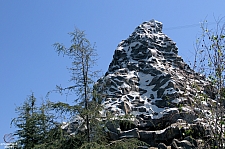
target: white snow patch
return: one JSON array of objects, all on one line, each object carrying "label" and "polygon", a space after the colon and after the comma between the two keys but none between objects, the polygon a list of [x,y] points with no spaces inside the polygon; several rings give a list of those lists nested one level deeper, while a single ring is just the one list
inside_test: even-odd
[{"label": "white snow patch", "polygon": [[62,124],[61,128],[64,129],[70,124],[66,122],[62,122]]},{"label": "white snow patch", "polygon": [[[178,91],[174,90],[174,88],[169,88],[165,90],[163,94],[166,95],[168,95],[173,94],[177,92]],[[169,82],[169,81],[168,80],[168,82]]]},{"label": "white snow patch", "polygon": [[166,129],[161,129],[163,130],[159,130],[155,131],[156,134],[160,134],[164,133]]},{"label": "white snow patch", "polygon": [[207,102],[205,101],[201,101],[202,104],[206,106],[208,106]]},{"label": "white snow patch", "polygon": [[131,88],[129,85],[124,82],[121,86],[121,88]]},{"label": "white snow patch", "polygon": [[190,111],[192,110],[187,107],[181,107],[182,110],[188,112],[192,112]]},{"label": "white snow patch", "polygon": [[181,102],[182,101],[184,100],[181,98],[174,98],[176,99],[172,100],[172,103],[176,103],[177,104]]}]

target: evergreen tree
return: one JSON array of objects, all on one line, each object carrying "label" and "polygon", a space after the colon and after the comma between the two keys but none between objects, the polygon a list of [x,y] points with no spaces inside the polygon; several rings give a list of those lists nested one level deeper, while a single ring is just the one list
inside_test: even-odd
[{"label": "evergreen tree", "polygon": [[[93,132],[97,132],[92,127],[91,129],[91,125],[97,122],[96,119],[97,118],[100,106],[98,103],[93,100],[94,91],[93,93],[94,78],[98,76],[97,75],[98,71],[93,71],[93,67],[94,67],[96,63],[96,59],[95,59],[97,55],[94,48],[89,41],[85,36],[84,31],[78,30],[80,29],[75,29],[75,31],[68,34],[72,37],[71,44],[72,45],[67,48],[62,44],[56,43],[54,45],[58,54],[63,54],[63,56],[67,56],[72,59],[72,67],[68,69],[71,71],[72,75],[70,81],[74,83],[74,85],[64,88],[57,86],[58,91],[63,91],[67,90],[71,91],[75,91],[76,95],[77,95],[78,99],[74,100],[78,103],[74,108],[75,113],[82,117],[84,119],[86,127],[87,127],[86,132],[87,142],[89,142],[96,137],[91,137],[94,135]],[[65,105],[64,104],[64,108],[70,109],[71,107],[72,106],[65,107]]]},{"label": "evergreen tree", "polygon": [[109,116],[105,118],[101,117],[100,112],[102,109],[100,96],[95,89],[94,79],[97,75],[98,71],[93,71],[93,67],[95,66],[96,62],[95,58],[97,55],[95,51],[94,46],[91,45],[89,41],[85,36],[84,31],[80,31],[79,29],[75,29],[75,31],[70,34],[72,38],[71,42],[72,44],[67,49],[63,44],[55,43],[54,46],[58,54],[62,54],[67,56],[72,59],[72,67],[68,69],[71,71],[72,75],[71,80],[74,84],[74,85],[64,88],[60,86],[57,86],[57,90],[61,93],[64,91],[74,91],[79,99],[75,100],[78,104],[72,106],[66,103],[59,102],[52,105],[56,112],[62,111],[60,112],[65,113],[69,112],[72,115],[79,115],[84,121],[86,128],[86,135],[81,132],[74,134],[76,139],[78,135],[83,140],[79,140],[81,144],[80,148],[84,149],[85,148],[95,149],[100,148],[127,148],[123,146],[127,146],[129,149],[132,145],[132,148],[137,148],[138,144],[142,144],[144,143],[136,139],[124,140],[119,140],[112,143],[109,142],[108,136],[104,129],[107,122],[112,120],[109,113]]},{"label": "evergreen tree", "polygon": [[56,121],[56,116],[55,118],[54,113],[51,113],[51,105],[49,102],[45,103],[43,103],[39,106],[35,103],[37,103],[36,99],[33,94],[31,94],[21,107],[17,107],[16,112],[18,113],[18,117],[13,119],[12,122],[18,130],[13,134],[17,137],[16,144],[18,144],[19,148],[28,149],[32,149],[36,148],[40,149],[51,148],[70,148],[71,144],[70,142],[72,141],[71,137],[66,137],[66,135],[61,128],[61,124]]},{"label": "evergreen tree", "polygon": [[[110,117],[102,118],[99,112],[102,110],[100,97],[95,89],[94,83],[94,79],[97,75],[97,71],[92,71],[96,61],[95,56],[97,55],[94,48],[86,38],[84,32],[77,29],[70,34],[72,38],[72,45],[68,48],[61,44],[57,43],[54,46],[59,54],[65,55],[72,59],[72,67],[68,69],[72,72],[72,76],[70,81],[74,83],[74,85],[64,88],[57,86],[57,91],[61,92],[66,91],[74,91],[78,98],[74,101],[78,104],[72,105],[61,102],[54,103],[50,102],[43,103],[40,107],[36,105],[36,99],[33,94],[24,102],[23,106],[16,108],[19,116],[11,121],[18,129],[15,134],[18,138],[17,142],[21,144],[21,148],[28,149],[53,149],[88,148],[93,149],[102,148],[137,148],[139,144],[143,144],[144,143],[136,139],[126,139],[110,142],[104,129],[106,121],[113,121]],[[69,113],[70,118],[81,117],[81,123],[77,126],[72,125],[73,122],[66,123],[73,127],[74,132],[65,131],[64,124],[57,122],[57,114],[66,115]]]},{"label": "evergreen tree", "polygon": [[36,105],[36,99],[33,94],[25,101],[23,106],[17,108],[16,110],[19,114],[18,118],[13,119],[13,121],[12,121],[15,125],[15,126],[19,128],[16,132],[15,135],[18,135],[18,142],[21,143],[22,147],[26,149],[28,149],[32,148],[37,144],[39,143],[40,133],[40,129],[37,125],[39,122],[40,116],[39,118]]}]

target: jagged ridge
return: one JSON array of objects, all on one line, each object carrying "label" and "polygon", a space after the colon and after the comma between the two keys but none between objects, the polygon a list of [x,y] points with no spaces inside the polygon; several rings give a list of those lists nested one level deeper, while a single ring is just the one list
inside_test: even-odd
[{"label": "jagged ridge", "polygon": [[[189,141],[189,147],[197,148],[196,141],[189,137],[184,138],[183,133],[187,130],[192,130],[196,137],[207,135],[203,124],[201,124],[202,120],[198,119],[196,112],[199,112],[200,109],[194,109],[191,105],[196,104],[194,99],[198,94],[201,91],[209,95],[210,99],[209,101],[214,98],[213,92],[209,90],[211,84],[203,76],[194,72],[183,60],[178,54],[178,49],[175,42],[162,32],[162,23],[155,20],[151,20],[140,24],[126,40],[122,40],[117,47],[114,53],[113,58],[105,75],[96,82],[95,86],[100,96],[98,100],[100,101],[104,108],[102,111],[103,120],[107,113],[110,112],[114,115],[115,124],[107,123],[108,133],[111,139],[114,140],[125,138],[134,137],[146,142],[152,146],[159,146],[164,144],[175,146],[180,144],[181,146]],[[118,116],[122,116],[127,114],[132,115],[135,117],[132,125],[128,128],[123,128],[116,119]],[[181,142],[175,139],[184,140]],[[197,88],[192,86],[194,85],[199,87]]]},{"label": "jagged ridge", "polygon": [[[191,83],[194,78],[194,71],[185,63],[181,57],[177,55],[178,49],[175,42],[174,42],[166,35],[162,33],[162,23],[154,20],[147,22],[145,22],[138,26],[128,39],[122,41],[118,46],[113,56],[113,59],[109,66],[108,70],[103,78],[99,79],[97,83],[98,90],[102,96],[103,101],[102,102],[106,111],[110,111],[117,115],[123,115],[129,113],[146,120],[153,119],[159,119],[171,113],[179,113],[177,105],[188,103],[193,95],[191,90]],[[199,84],[205,87],[208,83],[198,75]],[[184,112],[185,111],[189,110],[188,107],[183,107]]]}]

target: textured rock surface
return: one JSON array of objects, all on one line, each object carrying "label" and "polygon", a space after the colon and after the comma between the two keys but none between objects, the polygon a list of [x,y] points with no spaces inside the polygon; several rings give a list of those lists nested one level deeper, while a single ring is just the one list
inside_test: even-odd
[{"label": "textured rock surface", "polygon": [[[199,119],[197,115],[201,112],[207,115],[209,111],[203,111],[198,108],[193,108],[196,103],[194,99],[201,91],[207,94],[210,98],[205,106],[209,106],[215,96],[210,89],[210,83],[202,76],[194,72],[183,60],[178,54],[178,49],[175,43],[166,35],[162,33],[162,23],[154,20],[143,23],[137,27],[131,35],[120,43],[114,53],[113,58],[105,75],[96,82],[95,86],[100,96],[98,101],[100,101],[104,108],[101,112],[103,119],[110,112],[114,117],[112,121],[107,121],[105,129],[111,140],[116,140],[124,138],[137,138],[149,144],[151,148],[168,149],[172,148],[176,149],[180,148],[189,149],[198,147],[202,140],[198,138],[210,136],[210,130],[207,129],[203,119]],[[72,122],[61,127],[69,133],[76,133],[85,129],[85,125],[79,117]],[[122,116],[132,116],[132,120],[129,124],[125,123],[127,119]],[[187,137],[194,136],[195,138]]]},{"label": "textured rock surface", "polygon": [[[114,129],[118,130],[123,128],[118,127],[109,129],[112,133],[113,138],[131,137],[132,136],[145,141],[153,146],[157,146],[161,143],[165,143],[167,145],[171,144],[175,146],[195,146],[186,140],[180,142],[173,139],[182,137],[182,129],[184,130],[196,125],[195,123],[197,118],[195,114],[196,111],[189,105],[194,104],[194,98],[198,90],[193,87],[193,83],[208,93],[207,87],[209,84],[204,77],[194,72],[183,60],[178,54],[178,49],[175,42],[162,32],[162,23],[154,20],[148,22],[144,22],[136,28],[132,34],[125,40],[120,43],[114,53],[112,62],[110,64],[108,70],[102,78],[97,81],[96,86],[101,96],[100,99],[104,108],[102,112],[103,115],[109,112],[116,116],[120,116],[128,114],[134,115],[135,117],[134,127],[124,132],[116,132],[112,130]],[[163,148],[163,144],[161,144],[159,148]]]},{"label": "textured rock surface", "polygon": [[[101,99],[106,111],[110,111],[116,115],[132,114],[141,120],[146,121],[145,124],[139,124],[140,126],[145,125],[152,127],[146,120],[154,119],[156,124],[158,119],[163,119],[171,121],[170,115],[175,115],[180,113],[177,107],[180,104],[186,104],[185,108],[181,109],[184,112],[189,111],[188,103],[190,103],[195,95],[195,90],[191,87],[193,80],[200,86],[206,86],[207,82],[199,75],[195,75],[194,71],[190,69],[188,65],[184,63],[182,58],[177,55],[178,49],[175,42],[174,42],[166,35],[162,33],[162,23],[154,20],[147,22],[145,22],[138,26],[128,39],[122,41],[118,46],[113,56],[113,59],[109,66],[108,70],[103,78],[99,79],[96,84],[99,92],[102,96]],[[174,122],[181,117],[186,115],[181,116],[176,116],[176,119],[173,119]]]}]

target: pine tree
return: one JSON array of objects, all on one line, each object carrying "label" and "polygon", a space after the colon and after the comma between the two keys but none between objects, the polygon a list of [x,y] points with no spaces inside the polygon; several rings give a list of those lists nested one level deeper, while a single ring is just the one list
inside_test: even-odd
[{"label": "pine tree", "polygon": [[72,38],[71,42],[71,46],[67,48],[62,44],[56,43],[54,45],[58,54],[63,54],[63,56],[68,56],[72,61],[72,67],[68,69],[71,71],[72,75],[71,80],[74,84],[74,85],[64,88],[57,86],[57,90],[61,93],[64,91],[74,91],[79,99],[75,100],[77,104],[72,106],[66,103],[60,102],[53,104],[53,108],[58,112],[66,113],[68,112],[74,115],[78,115],[83,118],[86,128],[86,133],[84,136],[82,132],[74,134],[76,139],[78,135],[83,139],[78,141],[82,142],[79,147],[83,149],[88,148],[93,149],[102,148],[127,148],[124,146],[135,148],[137,148],[139,144],[143,144],[144,143],[136,139],[124,140],[120,140],[110,143],[108,136],[104,129],[108,121],[112,121],[110,113],[107,118],[102,118],[99,111],[102,110],[101,101],[101,97],[95,88],[94,79],[99,71],[93,71],[93,67],[94,67],[96,63],[96,59],[95,59],[97,55],[94,48],[89,41],[85,36],[84,31],[80,31],[79,29],[75,29],[75,31],[70,34]]},{"label": "pine tree", "polygon": [[[96,63],[96,59],[95,59],[97,55],[94,48],[89,41],[85,36],[84,31],[78,30],[80,29],[75,29],[75,31],[69,34],[72,38],[70,47],[66,48],[63,44],[55,43],[54,46],[58,54],[63,54],[63,56],[68,56],[71,60],[72,58],[72,67],[70,68],[69,69],[72,74],[70,81],[74,83],[74,85],[64,88],[57,86],[58,91],[63,91],[67,90],[71,91],[75,91],[76,95],[77,95],[78,99],[75,99],[76,103],[78,103],[75,107],[75,111],[84,119],[86,127],[87,127],[86,132],[87,142],[91,141],[93,137],[91,136],[93,135],[92,130],[95,131],[91,126],[96,119],[95,119],[99,110],[100,106],[93,99],[93,92],[94,78],[98,76],[97,75],[98,71],[93,71],[93,67],[94,67]],[[68,106],[67,109],[68,109],[72,106]]]},{"label": "pine tree", "polygon": [[51,105],[49,102],[43,103],[39,106],[37,105],[37,101],[33,93],[25,100],[25,101],[22,106],[16,108],[16,112],[18,113],[18,117],[13,119],[11,123],[14,124],[17,129],[15,133],[14,134],[18,138],[15,143],[19,146],[24,149],[32,149],[39,148],[37,149],[54,148],[70,148],[69,140],[72,140],[71,137],[66,137],[61,128],[61,124],[59,124],[56,120],[56,116],[55,118],[54,113],[51,113]]},{"label": "pine tree", "polygon": [[33,148],[36,144],[40,143],[38,142],[39,134],[39,129],[36,124],[39,120],[39,118],[37,114],[37,109],[35,103],[36,105],[36,99],[33,94],[25,101],[23,106],[17,108],[16,110],[19,114],[18,118],[13,119],[12,123],[14,123],[17,128],[18,126],[18,129],[15,134],[16,135],[17,135],[19,139],[18,142],[24,147],[22,148],[28,149]]}]

